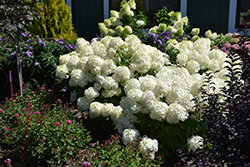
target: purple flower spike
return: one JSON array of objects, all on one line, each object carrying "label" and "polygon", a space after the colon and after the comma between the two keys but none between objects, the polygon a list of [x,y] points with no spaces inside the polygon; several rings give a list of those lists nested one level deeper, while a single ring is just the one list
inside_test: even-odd
[{"label": "purple flower spike", "polygon": [[31,39],[29,39],[25,41],[27,42],[27,43],[31,41]]},{"label": "purple flower spike", "polygon": [[36,61],[34,65],[37,66],[40,64],[37,62]]},{"label": "purple flower spike", "polygon": [[28,51],[26,51],[25,54],[27,54],[30,59],[31,54],[34,54],[32,52]]},{"label": "purple flower spike", "polygon": [[39,37],[38,39],[38,42],[41,43],[42,43],[42,41]]},{"label": "purple flower spike", "polygon": [[187,38],[192,38],[188,35],[186,35]]},{"label": "purple flower spike", "polygon": [[45,47],[46,46],[44,42],[42,42],[40,46],[43,47]]},{"label": "purple flower spike", "polygon": [[169,35],[169,32],[167,31],[163,31],[161,34],[162,37],[165,37]]},{"label": "purple flower spike", "polygon": [[41,47],[45,47],[46,46],[44,42],[41,42],[43,41],[39,38],[38,37],[38,41]]},{"label": "purple flower spike", "polygon": [[157,39],[156,34],[152,33],[151,32],[152,38],[153,36],[156,40]]},{"label": "purple flower spike", "polygon": [[168,40],[172,38],[170,37],[165,38]]},{"label": "purple flower spike", "polygon": [[71,44],[69,44],[67,45],[71,48],[73,48]]},{"label": "purple flower spike", "polygon": [[12,58],[15,54],[13,51],[10,55],[10,58]]},{"label": "purple flower spike", "polygon": [[26,33],[22,33],[20,34],[24,37],[26,37],[27,33],[25,32]]},{"label": "purple flower spike", "polygon": [[157,40],[160,45],[162,46],[162,41],[159,39]]},{"label": "purple flower spike", "polygon": [[70,49],[69,48],[66,44],[64,47],[66,51]]},{"label": "purple flower spike", "polygon": [[66,89],[62,89],[62,92],[66,92]]}]

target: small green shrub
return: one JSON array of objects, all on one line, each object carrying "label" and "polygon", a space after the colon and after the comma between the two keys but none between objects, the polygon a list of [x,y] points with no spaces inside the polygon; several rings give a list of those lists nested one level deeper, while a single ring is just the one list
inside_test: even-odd
[{"label": "small green shrub", "polygon": [[[90,147],[80,152],[80,156],[81,160],[77,162],[73,162],[72,161],[71,166],[80,166],[80,162],[81,163],[83,167],[87,162],[91,164],[91,166],[98,166],[102,167],[107,166],[126,166],[147,167],[158,167],[163,163],[163,159],[162,156],[158,156],[153,160],[152,160],[147,157],[142,155],[141,153],[142,153],[138,148],[131,145],[127,143],[128,144],[122,145],[120,142],[120,136],[117,134],[114,135],[112,135],[110,139],[106,140],[102,143],[99,142],[95,143],[90,143]],[[140,139],[138,138],[136,142],[140,143]],[[84,161],[83,163],[81,162]]]},{"label": "small green shrub", "polygon": [[[48,97],[46,96],[51,90],[47,90],[43,87],[38,87],[37,91],[31,91],[26,87],[22,97],[17,95],[13,101],[7,100],[5,104],[0,107],[0,134],[1,142],[10,145],[14,150],[14,154],[12,159],[20,163],[22,158],[20,155],[23,155],[25,139],[27,142],[27,150],[25,160],[25,164],[36,163],[40,160],[45,160],[52,166],[57,166],[77,157],[80,149],[85,147],[90,142],[91,138],[89,134],[83,126],[81,125],[74,119],[73,114],[67,105],[63,105],[59,98],[54,104],[47,104],[43,101]],[[26,134],[27,117],[29,109],[29,104],[30,100],[32,103],[27,137]]]}]

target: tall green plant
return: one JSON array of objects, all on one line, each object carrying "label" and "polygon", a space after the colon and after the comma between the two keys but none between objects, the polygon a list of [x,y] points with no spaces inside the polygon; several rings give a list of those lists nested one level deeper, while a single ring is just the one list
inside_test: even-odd
[{"label": "tall green plant", "polygon": [[[35,19],[32,26],[29,27],[29,30],[33,33],[40,36],[41,38],[45,38],[52,37],[58,39],[63,39],[68,42],[77,39],[77,35],[72,24],[72,16],[70,11],[70,7],[66,4],[65,0],[46,0],[36,4],[40,8],[44,8],[44,9],[41,13],[41,17]],[[26,0],[32,3],[36,0]]]}]

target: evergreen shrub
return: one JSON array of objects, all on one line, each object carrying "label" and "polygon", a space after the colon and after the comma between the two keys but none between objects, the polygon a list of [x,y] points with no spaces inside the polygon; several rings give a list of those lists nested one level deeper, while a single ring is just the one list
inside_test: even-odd
[{"label": "evergreen shrub", "polygon": [[[62,39],[68,42],[77,39],[77,35],[72,24],[72,15],[70,11],[70,7],[66,4],[65,0],[46,0],[39,3],[37,3],[37,7],[43,9],[40,14],[41,14],[41,18],[35,18],[34,23],[30,26],[29,30],[33,33],[37,35],[41,38],[45,38],[52,37],[58,39]],[[28,2],[32,2],[36,0],[27,0]]]}]

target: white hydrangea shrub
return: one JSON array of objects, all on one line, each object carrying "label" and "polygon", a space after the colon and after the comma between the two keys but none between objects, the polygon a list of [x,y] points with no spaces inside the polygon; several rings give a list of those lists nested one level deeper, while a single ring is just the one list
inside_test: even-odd
[{"label": "white hydrangea shrub", "polygon": [[[165,121],[171,124],[176,124],[189,118],[193,119],[200,120],[202,113],[195,113],[195,104],[191,100],[195,97],[200,95],[198,90],[203,83],[205,74],[196,73],[201,69],[209,69],[213,74],[217,93],[220,87],[224,86],[225,74],[228,72],[224,69],[225,65],[226,55],[222,52],[218,50],[210,50],[210,41],[203,39],[199,39],[195,42],[188,41],[178,42],[174,45],[180,52],[177,58],[177,65],[169,64],[169,60],[168,56],[155,48],[141,43],[139,39],[134,35],[129,35],[124,41],[119,37],[106,36],[99,41],[95,41],[90,44],[84,40],[79,39],[77,51],[61,56],[59,60],[60,64],[57,68],[56,75],[61,78],[69,79],[69,86],[84,88],[88,84],[93,84],[86,89],[83,96],[77,99],[77,104],[78,110],[89,110],[89,115],[93,118],[101,116],[105,117],[109,116],[115,124],[119,133],[122,135],[125,129],[135,129],[135,124],[138,120],[136,114],[141,113],[149,115],[151,119],[159,121]],[[115,54],[121,46],[127,46],[124,48],[132,54],[126,54],[131,60],[128,66],[118,66],[117,64],[120,60]],[[115,106],[111,103],[101,103],[94,100],[100,96],[107,98],[116,98],[120,101],[119,105]],[[72,95],[72,100],[76,100],[76,91]],[[155,75],[150,74],[151,70],[155,70]],[[154,154],[150,155],[146,153],[144,154],[154,158]],[[91,47],[90,51],[86,51],[86,47]],[[147,146],[140,146],[143,151]],[[209,62],[215,62],[212,66]]]}]

